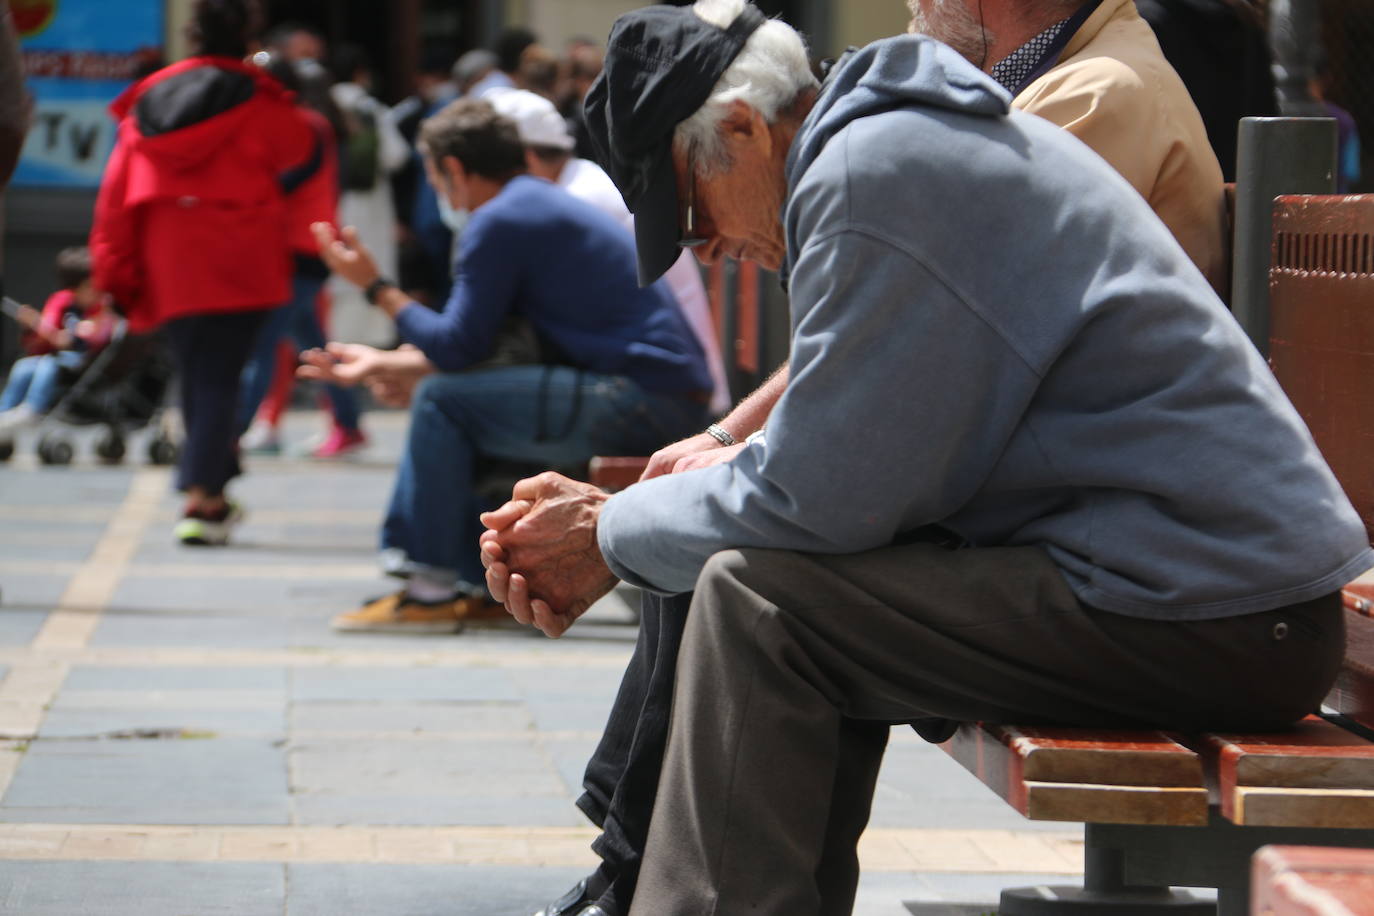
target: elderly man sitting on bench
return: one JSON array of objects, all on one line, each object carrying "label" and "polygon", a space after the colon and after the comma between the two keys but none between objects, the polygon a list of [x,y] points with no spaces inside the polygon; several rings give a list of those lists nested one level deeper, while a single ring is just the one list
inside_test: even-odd
[{"label": "elderly man sitting on bench", "polygon": [[[1139,195],[1083,144],[1038,118],[1009,111],[1007,93],[948,48],[916,35],[881,40],[847,60],[821,92],[808,77],[801,39],[748,4],[712,23],[688,9],[658,5],[625,15],[613,31],[604,76],[587,101],[588,120],[635,218],[642,281],[656,277],[685,242],[709,259],[737,255],[783,271],[792,299],[792,379],[769,419],[768,435],[725,464],[645,481],[614,497],[550,473],[519,484],[510,503],[485,517],[483,557],[491,590],[515,617],[557,637],[619,577],[661,594],[694,592],[677,667],[672,724],[632,914],[845,913],[852,907],[861,834],[890,723],[947,719],[1232,731],[1284,727],[1315,707],[1330,685],[1345,649],[1338,588],[1374,563],[1360,522],[1264,363],[1204,279]],[[768,67],[730,83],[730,64],[758,29],[786,30]],[[600,897],[567,912],[609,913]]]}]

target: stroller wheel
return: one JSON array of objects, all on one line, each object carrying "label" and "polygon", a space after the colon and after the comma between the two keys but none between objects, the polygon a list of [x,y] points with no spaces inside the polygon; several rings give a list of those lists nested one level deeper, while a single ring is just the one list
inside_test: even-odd
[{"label": "stroller wheel", "polygon": [[126,454],[126,445],[123,438],[113,433],[109,433],[98,441],[96,445],[96,454],[102,463],[112,465],[120,463]]},{"label": "stroller wheel", "polygon": [[45,438],[38,443],[38,456],[41,462],[46,465],[67,465],[72,462],[74,455],[74,450],[70,442],[60,439]]},{"label": "stroller wheel", "polygon": [[13,440],[0,441],[0,462],[7,462],[14,456],[15,448]]},{"label": "stroller wheel", "polygon": [[150,441],[147,449],[149,462],[155,465],[164,466],[174,464],[178,458],[179,450],[175,442],[165,437],[159,437]]}]

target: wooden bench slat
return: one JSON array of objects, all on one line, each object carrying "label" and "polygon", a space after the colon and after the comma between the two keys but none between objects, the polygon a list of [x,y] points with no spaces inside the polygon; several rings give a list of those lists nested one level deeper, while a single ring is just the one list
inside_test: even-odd
[{"label": "wooden bench slat", "polygon": [[1207,799],[1199,756],[1162,731],[1097,731],[1089,729],[1012,727],[966,723],[943,748],[1023,815],[1038,820],[1086,820],[1103,823],[1202,825],[1207,820]]},{"label": "wooden bench slat", "polygon": [[1253,912],[1276,916],[1371,916],[1374,912],[1374,851],[1337,848],[1269,846],[1256,852],[1252,877]]},{"label": "wooden bench slat", "polygon": [[1206,823],[1208,794],[1205,788],[1051,783],[1028,781],[1025,785],[1025,807],[1022,814],[1033,820],[1148,825],[1202,825]]},{"label": "wooden bench slat", "polygon": [[1342,829],[1374,829],[1374,789],[1338,789],[1255,787],[1242,786],[1229,793],[1230,807],[1223,812],[1228,819],[1241,826],[1264,827],[1294,827]]},{"label": "wooden bench slat", "polygon": [[1208,779],[1225,818],[1241,825],[1374,827],[1374,744],[1318,717],[1310,716],[1291,729],[1275,733],[1237,734],[1214,734],[1199,736],[1199,749],[1208,767]]}]

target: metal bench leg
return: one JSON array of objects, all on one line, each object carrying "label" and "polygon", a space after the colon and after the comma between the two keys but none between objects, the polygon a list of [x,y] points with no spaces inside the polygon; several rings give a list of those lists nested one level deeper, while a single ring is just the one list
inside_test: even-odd
[{"label": "metal bench leg", "polygon": [[1213,902],[1198,899],[1187,892],[1166,887],[1131,885],[1125,879],[1127,850],[1118,842],[1111,842],[1110,831],[1099,830],[1097,825],[1089,824],[1085,826],[1085,878],[1083,887],[1063,886],[1039,886],[1006,889],[1002,892],[998,912],[1002,916],[1061,916],[1072,913],[1087,916],[1150,916],[1161,913],[1182,914],[1186,916],[1215,916],[1217,909]]}]

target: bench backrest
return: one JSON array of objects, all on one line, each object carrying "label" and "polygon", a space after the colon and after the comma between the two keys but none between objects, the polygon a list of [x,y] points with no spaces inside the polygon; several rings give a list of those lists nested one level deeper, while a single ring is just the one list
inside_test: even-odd
[{"label": "bench backrest", "polygon": [[1270,361],[1277,378],[1311,430],[1317,444],[1374,537],[1374,195],[1279,197],[1275,204],[1273,258],[1270,271],[1271,317]]},{"label": "bench backrest", "polygon": [[[1278,379],[1313,434],[1315,440],[1368,529],[1374,537],[1374,195],[1279,197],[1275,203],[1273,256],[1270,271],[1270,363]],[[1345,664],[1326,706],[1374,732],[1374,578],[1366,575],[1345,590],[1348,641]]]}]

